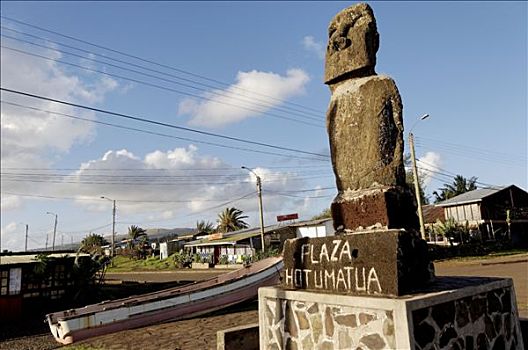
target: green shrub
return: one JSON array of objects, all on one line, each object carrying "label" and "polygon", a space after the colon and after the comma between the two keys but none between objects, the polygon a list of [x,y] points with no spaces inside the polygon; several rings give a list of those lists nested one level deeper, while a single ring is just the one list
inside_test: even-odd
[{"label": "green shrub", "polygon": [[218,264],[225,265],[229,264],[229,260],[227,255],[221,255],[219,259],[219,260]]}]

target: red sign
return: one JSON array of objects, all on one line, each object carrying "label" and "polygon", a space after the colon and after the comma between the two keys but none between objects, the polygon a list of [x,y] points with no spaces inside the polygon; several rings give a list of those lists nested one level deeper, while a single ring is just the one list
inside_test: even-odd
[{"label": "red sign", "polygon": [[292,220],[298,219],[298,213],[294,213],[294,214],[281,215],[277,216],[277,221],[279,222],[283,221]]}]

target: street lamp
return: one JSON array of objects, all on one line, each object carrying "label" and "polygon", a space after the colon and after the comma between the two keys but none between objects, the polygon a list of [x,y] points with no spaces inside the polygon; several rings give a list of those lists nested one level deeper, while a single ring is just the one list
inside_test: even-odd
[{"label": "street lamp", "polygon": [[244,166],[240,168],[247,170],[256,176],[257,195],[258,195],[259,206],[261,235],[261,247],[263,253],[265,251],[264,232],[263,208],[262,205],[262,191],[261,178],[252,170]]},{"label": "street lamp", "polygon": [[111,245],[111,250],[110,255],[113,259],[114,255],[115,243],[115,226],[116,206],[116,201],[107,197],[103,196],[99,197],[102,199],[105,199],[113,202],[112,228]]},{"label": "street lamp", "polygon": [[419,121],[429,118],[429,114],[424,114],[422,117],[418,118],[412,126],[409,132],[409,143],[411,154],[413,173],[415,193],[416,198],[417,202],[417,209],[420,227],[420,231],[422,239],[426,240],[425,232],[425,228],[423,214],[421,199],[420,192],[420,187],[419,183],[417,167],[416,162],[414,142],[414,136],[412,133],[412,131]]},{"label": "street lamp", "polygon": [[58,219],[58,215],[52,212],[46,212],[46,214],[53,215],[55,216],[54,227],[53,235],[52,246],[52,251],[56,250],[55,249],[55,240],[57,227]]}]

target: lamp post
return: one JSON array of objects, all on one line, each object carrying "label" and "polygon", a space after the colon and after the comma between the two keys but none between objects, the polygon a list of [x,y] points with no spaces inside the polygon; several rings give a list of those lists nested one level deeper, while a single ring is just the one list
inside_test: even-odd
[{"label": "lamp post", "polygon": [[28,234],[29,225],[25,223],[25,252],[27,252]]},{"label": "lamp post", "polygon": [[54,215],[55,217],[54,223],[54,227],[52,243],[52,251],[56,250],[55,249],[55,240],[57,227],[58,219],[58,215],[52,212],[46,212],[46,214]]},{"label": "lamp post", "polygon": [[115,226],[116,206],[116,201],[107,197],[103,196],[99,197],[102,199],[105,199],[113,202],[113,208],[112,223],[112,227],[111,246],[111,250],[110,255],[113,259],[114,255],[115,243]]},{"label": "lamp post", "polygon": [[426,240],[425,232],[425,228],[423,214],[421,199],[420,192],[420,187],[419,183],[417,167],[416,162],[414,142],[414,136],[411,132],[419,121],[427,119],[429,116],[429,114],[425,114],[421,117],[414,123],[409,132],[409,143],[411,154],[413,173],[415,193],[416,198],[417,202],[417,209],[420,227],[420,231],[422,239]]},{"label": "lamp post", "polygon": [[256,182],[259,207],[260,220],[261,242],[261,246],[262,252],[265,252],[264,229],[263,211],[262,202],[262,191],[261,178],[252,170],[244,166],[240,168],[247,170],[256,176]]}]

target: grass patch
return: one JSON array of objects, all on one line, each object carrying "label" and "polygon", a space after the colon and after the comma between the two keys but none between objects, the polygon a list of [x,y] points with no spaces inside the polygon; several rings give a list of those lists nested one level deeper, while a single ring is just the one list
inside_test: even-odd
[{"label": "grass patch", "polygon": [[140,259],[138,260],[119,255],[113,258],[113,266],[108,267],[107,272],[117,272],[140,271],[148,271],[171,270],[176,269],[171,255],[168,259],[161,260],[157,257],[150,257],[146,259]]}]

